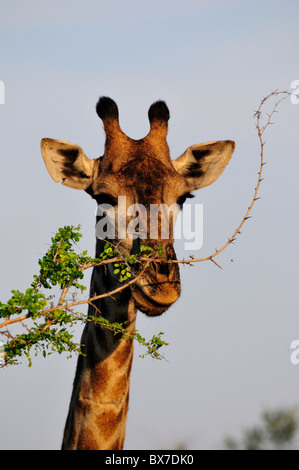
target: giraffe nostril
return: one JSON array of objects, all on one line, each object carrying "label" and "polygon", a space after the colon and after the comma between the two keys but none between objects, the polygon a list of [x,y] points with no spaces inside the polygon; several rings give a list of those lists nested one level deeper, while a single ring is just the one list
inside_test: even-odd
[{"label": "giraffe nostril", "polygon": [[155,262],[153,263],[152,264],[152,268],[155,272],[157,274],[164,275],[168,276],[169,272],[169,267],[167,263],[159,263]]},{"label": "giraffe nostril", "polygon": [[160,263],[159,269],[159,273],[162,274],[168,275],[169,273],[169,265],[166,263]]},{"label": "giraffe nostril", "polygon": [[151,264],[151,266],[152,270],[156,273],[158,273],[158,268],[159,270],[158,266],[158,263],[154,262]]}]

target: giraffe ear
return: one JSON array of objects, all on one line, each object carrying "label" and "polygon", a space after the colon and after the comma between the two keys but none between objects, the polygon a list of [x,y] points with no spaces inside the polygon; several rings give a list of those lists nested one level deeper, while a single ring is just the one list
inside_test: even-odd
[{"label": "giraffe ear", "polygon": [[87,157],[80,146],[63,141],[46,138],[41,140],[41,150],[43,158],[49,173],[55,182],[62,182],[63,185],[76,189],[86,189],[92,182],[95,163],[95,160],[92,160]]},{"label": "giraffe ear", "polygon": [[235,142],[229,140],[204,143],[191,146],[180,157],[173,161],[173,165],[177,172],[184,176],[193,187],[192,190],[204,188],[217,180],[224,170],[230,159],[235,149]]}]

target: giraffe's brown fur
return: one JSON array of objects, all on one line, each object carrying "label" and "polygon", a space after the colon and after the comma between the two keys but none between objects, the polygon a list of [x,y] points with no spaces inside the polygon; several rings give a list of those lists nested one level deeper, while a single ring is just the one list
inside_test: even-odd
[{"label": "giraffe's brown fur", "polygon": [[[169,237],[164,240],[159,234],[157,239],[150,239],[150,208],[152,204],[170,206],[184,202],[192,190],[209,185],[219,177],[232,155],[234,148],[233,141],[210,142],[189,147],[185,153],[176,160],[172,161],[166,139],[168,126],[169,112],[165,102],[156,102],[149,109],[150,132],[144,139],[132,140],[120,129],[117,105],[109,98],[101,98],[95,108],[103,122],[106,136],[104,156],[91,161],[78,145],[51,139],[43,139],[41,146],[44,159],[50,174],[55,181],[76,189],[83,189],[100,204],[107,199],[115,206],[116,221],[118,214],[118,196],[125,196],[126,207],[140,203],[146,208],[147,232],[139,236],[139,242],[130,238],[113,241],[125,253],[137,252],[141,242],[155,249],[161,245],[167,260],[176,259],[173,244],[173,221],[171,216],[167,222],[170,226]],[[122,449],[124,441],[129,399],[130,376],[133,356],[133,340],[127,338],[119,341],[119,336],[88,321],[84,329],[81,342],[84,355],[79,356],[63,441],[63,449]],[[102,298],[89,307],[89,316],[101,315],[112,322],[127,323],[129,331],[134,332],[137,309],[148,315],[160,315],[178,299],[181,290],[178,264],[162,263],[151,263],[134,284],[111,297]],[[119,286],[118,278],[114,275],[112,265],[95,267],[92,275],[90,296],[107,293]],[[106,240],[97,239],[96,256],[100,256]],[[157,219],[158,229],[166,217],[162,210]],[[127,215],[127,222],[134,218]]]}]

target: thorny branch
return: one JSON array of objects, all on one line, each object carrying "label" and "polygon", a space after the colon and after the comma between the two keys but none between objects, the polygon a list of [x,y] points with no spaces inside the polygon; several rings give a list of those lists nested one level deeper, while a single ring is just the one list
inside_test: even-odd
[{"label": "thorny branch", "polygon": [[[292,92],[275,90],[262,99],[258,108],[254,115],[256,122],[256,127],[260,144],[260,167],[258,173],[258,178],[253,197],[249,206],[241,222],[233,234],[228,240],[220,249],[216,249],[213,254],[204,258],[198,259],[191,258],[190,260],[171,261],[174,262],[188,264],[210,260],[220,268],[223,268],[215,262],[214,258],[220,254],[227,246],[234,242],[246,220],[250,219],[250,214],[255,203],[260,198],[257,197],[261,182],[262,182],[262,171],[265,164],[264,159],[264,147],[265,143],[262,138],[264,133],[270,124],[274,124],[271,120],[274,114],[278,112],[277,109],[280,103],[293,93]],[[262,126],[262,109],[265,104],[271,97],[279,96],[283,96],[275,104],[272,110],[269,114],[267,113],[268,118],[265,124]]]},{"label": "thorny branch", "polygon": [[[150,263],[176,263],[188,265],[205,261],[211,261],[218,267],[222,269],[220,265],[213,259],[226,249],[230,244],[234,242],[244,224],[250,217],[251,212],[255,203],[259,199],[258,193],[262,179],[262,172],[265,164],[264,159],[264,148],[265,142],[263,138],[265,132],[268,127],[273,124],[272,119],[280,103],[293,93],[292,92],[275,90],[262,99],[257,110],[254,115],[258,137],[260,145],[260,165],[258,173],[258,179],[251,202],[237,228],[227,241],[220,249],[216,249],[214,253],[206,257],[197,259],[192,256],[188,260],[184,259],[180,260],[167,260],[156,253],[152,253],[146,257],[142,256],[136,259],[136,263],[141,263],[141,270],[136,276],[130,268],[132,279],[127,281],[117,288],[107,293],[91,297],[84,300],[77,301],[73,299],[70,303],[66,301],[66,297],[72,285],[71,283],[65,286],[62,290],[57,305],[43,310],[38,314],[45,318],[46,322],[43,328],[44,331],[56,323],[51,317],[52,312],[63,311],[73,313],[73,308],[82,305],[87,304],[95,306],[94,302],[105,297],[111,297],[132,285],[140,278]],[[17,323],[21,323],[28,331],[28,327],[23,322],[32,316],[31,312],[14,318],[7,317],[0,325],[0,334],[10,339],[15,339],[5,327]],[[130,266],[126,259],[119,251],[117,256],[96,262],[92,261],[81,265],[79,269],[82,272],[93,267],[107,264],[120,262],[126,265],[129,270]],[[280,97],[273,107],[271,112],[267,113],[267,120],[263,123],[262,121],[263,115],[262,111],[264,106],[271,97]],[[61,243],[59,242],[53,259],[54,263],[59,254]],[[159,352],[155,351],[156,357],[160,356]],[[113,247],[117,252],[117,246]],[[0,352],[0,356],[4,354]]]},{"label": "thorny branch", "polygon": [[[258,173],[258,178],[253,197],[249,206],[243,218],[231,237],[229,237],[227,241],[220,249],[216,249],[214,253],[206,257],[197,259],[192,256],[191,255],[189,260],[181,259],[183,260],[166,260],[163,258],[155,259],[155,262],[174,264],[173,263],[192,265],[194,263],[206,261],[212,261],[215,265],[221,269],[221,266],[213,259],[217,256],[229,245],[234,242],[238,234],[240,234],[241,229],[245,222],[251,217],[250,214],[256,201],[261,198],[257,196],[262,180],[263,182],[262,174],[263,168],[266,163],[264,161],[264,147],[265,143],[263,140],[263,134],[269,126],[273,124],[272,119],[273,115],[278,112],[277,109],[280,103],[293,94],[292,92],[275,90],[262,99],[257,110],[254,114],[254,118],[256,119],[256,127],[260,144],[260,165]],[[275,97],[278,96],[282,96],[275,104],[270,113],[267,113],[268,118],[264,125],[262,122],[262,108],[271,97]],[[139,262],[145,261],[145,258],[139,258]],[[116,258],[112,261],[118,261],[120,258]]]}]

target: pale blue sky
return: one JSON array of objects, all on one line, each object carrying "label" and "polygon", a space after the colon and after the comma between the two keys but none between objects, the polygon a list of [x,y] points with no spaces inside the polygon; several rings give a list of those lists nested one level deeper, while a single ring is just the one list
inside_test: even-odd
[{"label": "pale blue sky", "polygon": [[[259,150],[253,115],[262,97],[277,88],[288,89],[293,80],[299,79],[299,43],[298,22],[299,6],[297,1],[150,1],[22,1],[0,0],[0,78],[6,85],[6,105],[0,105],[2,183],[0,188],[1,246],[0,300],[7,300],[12,289],[26,290],[37,269],[37,260],[46,249],[51,235],[59,226],[82,224],[82,249],[94,250],[94,204],[86,194],[55,184],[49,177],[38,149],[42,137],[54,137],[79,144],[91,158],[103,153],[104,137],[102,126],[95,112],[95,103],[100,95],[109,95],[118,103],[122,129],[135,139],[148,133],[147,108],[158,99],[165,99],[171,112],[168,142],[174,159],[190,145],[210,140],[233,139],[237,144],[235,153],[220,181],[198,193],[195,202],[204,204],[204,244],[197,256],[207,256],[226,241],[241,220],[253,195],[259,163]],[[150,319],[139,313],[137,327],[146,337],[163,330],[170,345],[165,351],[168,362],[141,361],[137,347],[132,375],[131,394],[126,449],[168,448],[184,441],[189,449],[219,448],[226,433],[238,434],[242,428],[256,422],[263,408],[298,404],[299,366],[291,366],[289,346],[294,339],[299,339],[298,316],[298,176],[298,138],[299,108],[286,99],[266,137],[265,156],[267,162],[259,200],[238,241],[217,258],[224,270],[219,270],[211,263],[202,263],[191,268],[182,268],[182,297],[162,318]],[[71,390],[76,361],[54,356],[48,359],[35,358],[31,370],[24,364],[1,372],[1,448],[6,449],[59,449]],[[178,242],[177,256],[187,256]]]}]

